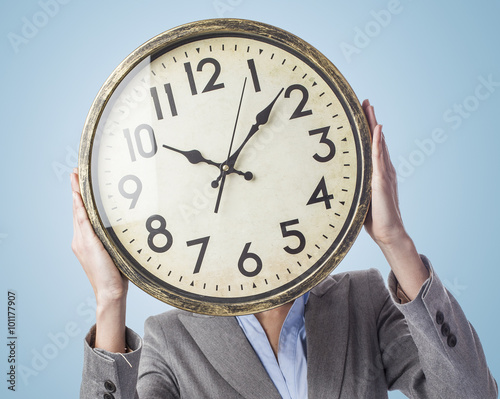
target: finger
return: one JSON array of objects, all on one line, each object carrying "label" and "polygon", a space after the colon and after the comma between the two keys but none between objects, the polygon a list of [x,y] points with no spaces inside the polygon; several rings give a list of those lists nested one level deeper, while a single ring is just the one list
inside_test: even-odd
[{"label": "finger", "polygon": [[75,238],[80,235],[78,223],[76,217],[76,209],[75,198],[76,194],[73,190],[72,196],[73,195],[72,201],[73,219],[73,228],[74,238]]},{"label": "finger", "polygon": [[366,116],[366,114],[367,109],[370,105],[370,103],[368,99],[365,99],[362,104],[362,108]]},{"label": "finger", "polygon": [[368,119],[368,115],[369,109],[371,106],[371,105],[368,99],[365,99],[362,104],[362,108],[364,113],[365,113],[366,118]]},{"label": "finger", "polygon": [[391,174],[391,178],[395,179],[396,172],[392,162],[385,137],[385,136],[382,131],[381,134],[381,148],[383,155],[384,162],[386,166],[387,172]]},{"label": "finger", "polygon": [[74,191],[72,192],[73,198],[73,221],[74,231],[75,237],[81,238],[82,234],[81,229],[81,225],[84,220],[82,213],[82,201],[79,193],[78,193]]},{"label": "finger", "polygon": [[95,233],[89,219],[82,199],[80,193],[73,191],[74,213],[74,218],[76,222],[76,226],[78,231],[80,232],[82,237],[85,237],[93,239],[96,238]]},{"label": "finger", "polygon": [[389,171],[390,169],[390,158],[389,153],[387,148],[387,144],[385,138],[385,136],[381,130],[380,147],[381,153],[383,158],[386,170]]},{"label": "finger", "polygon": [[72,205],[73,217],[73,221],[76,222],[77,208],[77,199],[78,193],[74,191],[72,191]]},{"label": "finger", "polygon": [[74,253],[79,260],[86,253],[85,249],[86,245],[84,237],[83,237],[78,219],[77,202],[77,198],[79,194],[73,191],[72,193],[73,197],[73,237],[71,247]]},{"label": "finger", "polygon": [[70,174],[70,179],[72,191],[73,198],[72,199],[73,223],[73,229],[75,236],[79,234],[79,226],[77,220],[77,197],[79,192],[78,187],[78,176],[75,171],[75,170],[72,171],[74,172]]},{"label": "finger", "polygon": [[373,132],[378,123],[375,115],[374,108],[369,102],[370,101],[366,100],[363,103],[363,109],[365,113],[365,115],[368,121],[371,133],[373,134]]},{"label": "finger", "polygon": [[382,156],[384,164],[385,164],[386,172],[390,182],[390,187],[393,193],[393,199],[395,203],[398,214],[401,218],[401,214],[398,203],[399,203],[398,197],[397,176],[396,171],[391,161],[387,143],[385,139],[385,135],[381,131],[381,143],[380,147],[382,152]]},{"label": "finger", "polygon": [[71,187],[74,192],[80,193],[79,181],[79,177],[76,167],[74,170],[73,168],[73,173],[70,174]]},{"label": "finger", "polygon": [[378,124],[375,114],[374,109],[374,107],[370,105],[367,109],[368,113],[368,118],[370,126],[373,132],[373,130]]},{"label": "finger", "polygon": [[385,172],[384,158],[382,146],[382,125],[376,125],[373,130],[372,145],[372,157],[373,167],[374,173],[381,174]]}]

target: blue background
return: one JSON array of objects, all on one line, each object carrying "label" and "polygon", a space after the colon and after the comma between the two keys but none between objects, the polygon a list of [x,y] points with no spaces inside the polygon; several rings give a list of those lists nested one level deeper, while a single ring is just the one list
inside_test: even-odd
[{"label": "blue background", "polygon": [[[92,289],[70,247],[72,235],[71,196],[69,173],[77,163],[76,155],[86,114],[101,85],[117,65],[136,47],[166,29],[195,20],[219,17],[239,17],[274,24],[303,38],[328,56],[348,80],[360,99],[370,98],[386,135],[390,151],[400,178],[400,201],[406,227],[420,251],[429,257],[443,282],[457,298],[478,332],[494,376],[500,377],[499,311],[500,297],[497,280],[500,276],[498,256],[499,195],[500,135],[497,119],[500,103],[499,1],[472,2],[391,0],[361,1],[283,1],[239,0],[137,1],[29,0],[16,2],[3,0],[0,6],[1,101],[0,184],[0,308],[0,396],[22,398],[46,397],[77,398],[82,366],[82,339],[93,321],[95,304]],[[364,231],[337,271],[377,266],[385,276],[389,271],[383,256]],[[17,338],[17,391],[7,391],[7,290],[16,291]],[[169,308],[134,287],[130,288],[127,324],[142,334],[145,317]],[[403,397],[397,392],[391,398]]]}]

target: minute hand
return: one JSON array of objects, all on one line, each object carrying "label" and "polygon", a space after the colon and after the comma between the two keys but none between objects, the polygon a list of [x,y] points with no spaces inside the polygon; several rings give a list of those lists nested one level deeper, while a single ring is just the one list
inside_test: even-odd
[{"label": "minute hand", "polygon": [[234,165],[241,151],[246,144],[254,134],[258,131],[260,127],[268,122],[271,111],[274,105],[284,89],[283,87],[277,95],[273,101],[263,110],[256,115],[256,122],[251,128],[248,134],[240,146],[227,160],[224,164],[228,165],[230,168],[229,173],[231,173]]}]

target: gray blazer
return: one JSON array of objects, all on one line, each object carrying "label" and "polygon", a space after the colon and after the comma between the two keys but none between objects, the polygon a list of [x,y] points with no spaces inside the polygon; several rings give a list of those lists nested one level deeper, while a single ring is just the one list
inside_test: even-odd
[{"label": "gray blazer", "polygon": [[[479,339],[455,300],[445,289],[435,274],[425,283],[418,297],[406,305],[397,304],[391,297],[395,288],[395,280],[392,274],[389,279],[390,295],[379,272],[372,270],[351,272],[331,276],[312,290],[306,308],[308,399],[341,398],[349,399],[366,398],[387,398],[387,390],[400,390],[410,398],[490,399],[498,396],[497,386],[488,369]],[[197,399],[214,398],[280,399],[280,396],[234,317],[211,317],[175,310],[146,319],[144,342],[132,330],[127,330],[127,341],[133,352],[122,355],[90,348],[91,334],[86,337],[81,399],[107,398],[137,398],[148,399],[181,398]]]}]

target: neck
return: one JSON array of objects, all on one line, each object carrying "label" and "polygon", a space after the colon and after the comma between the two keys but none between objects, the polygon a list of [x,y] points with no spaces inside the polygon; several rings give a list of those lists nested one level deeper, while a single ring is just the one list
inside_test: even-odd
[{"label": "neck", "polygon": [[274,353],[277,359],[278,352],[279,340],[281,329],[291,307],[293,303],[293,301],[279,307],[266,311],[260,313],[256,313],[255,316],[261,325],[268,339]]}]

